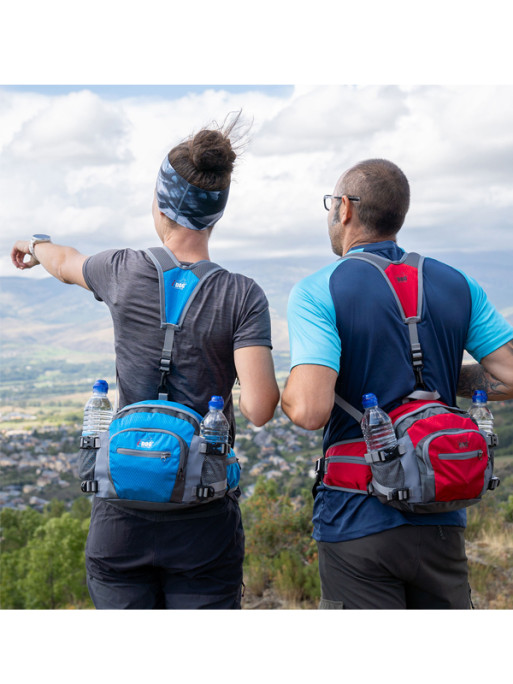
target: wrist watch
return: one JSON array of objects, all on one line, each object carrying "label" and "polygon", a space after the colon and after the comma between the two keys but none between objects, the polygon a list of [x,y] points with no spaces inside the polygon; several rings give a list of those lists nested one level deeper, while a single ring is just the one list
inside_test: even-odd
[{"label": "wrist watch", "polygon": [[35,255],[34,248],[36,244],[46,242],[51,242],[50,236],[45,234],[34,234],[29,242],[29,251],[31,255],[35,260],[39,262],[39,261]]}]

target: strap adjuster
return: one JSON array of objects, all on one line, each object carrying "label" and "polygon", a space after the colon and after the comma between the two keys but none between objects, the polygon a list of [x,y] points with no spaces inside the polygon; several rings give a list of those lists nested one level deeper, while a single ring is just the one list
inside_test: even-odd
[{"label": "strap adjuster", "polygon": [[499,442],[497,433],[487,433],[487,440],[488,446],[493,448],[498,446]]},{"label": "strap adjuster", "polygon": [[86,480],[81,482],[80,488],[83,493],[94,493],[98,492],[98,482],[95,480]]},{"label": "strap adjuster", "polygon": [[98,449],[100,446],[100,437],[97,435],[82,435],[80,439],[80,449]]},{"label": "strap adjuster", "polygon": [[365,452],[365,460],[368,464],[388,462],[400,457],[407,451],[405,445],[397,443],[394,447],[385,448],[375,451]]},{"label": "strap adjuster", "polygon": [[164,373],[169,373],[171,368],[171,359],[169,358],[161,358],[160,363],[160,370]]},{"label": "strap adjuster", "polygon": [[199,446],[199,453],[209,455],[223,455],[227,454],[229,449],[228,445],[224,442],[214,442],[202,441]]},{"label": "strap adjuster", "polygon": [[493,476],[489,481],[487,489],[492,491],[496,489],[499,486],[500,482],[500,478]]},{"label": "strap adjuster", "polygon": [[395,489],[387,493],[387,501],[395,501],[393,500],[402,501],[406,501],[409,497],[409,488],[403,488],[401,489]]},{"label": "strap adjuster", "polygon": [[196,494],[197,498],[202,499],[212,498],[215,494],[215,490],[213,486],[198,485],[196,489]]},{"label": "strap adjuster", "polygon": [[423,368],[423,356],[421,348],[420,343],[415,343],[411,345],[411,353],[412,363],[415,368]]}]

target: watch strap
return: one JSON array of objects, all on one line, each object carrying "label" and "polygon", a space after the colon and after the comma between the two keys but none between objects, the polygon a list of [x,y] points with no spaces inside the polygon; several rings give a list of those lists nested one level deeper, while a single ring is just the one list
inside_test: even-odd
[{"label": "watch strap", "polygon": [[39,261],[36,256],[34,248],[36,244],[46,242],[51,242],[51,238],[44,238],[32,237],[29,242],[29,251],[33,259],[35,259],[39,264]]}]

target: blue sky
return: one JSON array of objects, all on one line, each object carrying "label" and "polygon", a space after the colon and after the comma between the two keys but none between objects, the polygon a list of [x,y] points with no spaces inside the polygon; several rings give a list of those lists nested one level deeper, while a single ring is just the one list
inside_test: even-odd
[{"label": "blue sky", "polygon": [[106,99],[113,99],[127,97],[157,97],[169,99],[177,99],[191,93],[201,93],[207,90],[223,90],[230,93],[246,93],[250,91],[259,91],[273,95],[291,94],[293,85],[263,84],[246,85],[242,84],[193,84],[189,85],[129,84],[32,84],[7,85],[2,86],[3,90],[17,92],[30,92],[56,96],[80,91],[86,89]]}]

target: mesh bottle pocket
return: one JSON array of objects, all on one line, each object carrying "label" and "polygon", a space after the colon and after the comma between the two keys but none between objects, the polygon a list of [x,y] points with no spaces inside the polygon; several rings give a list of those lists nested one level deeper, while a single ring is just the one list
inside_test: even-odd
[{"label": "mesh bottle pocket", "polygon": [[371,467],[373,477],[376,482],[383,487],[397,489],[405,488],[405,474],[400,458],[396,458],[390,461],[373,463]]},{"label": "mesh bottle pocket", "polygon": [[225,481],[227,476],[226,465],[226,459],[225,455],[214,454],[207,454],[205,453],[201,471],[201,486],[207,486]]},{"label": "mesh bottle pocket", "polygon": [[79,452],[79,461],[78,474],[80,479],[85,480],[93,480],[96,462],[96,458],[98,449],[92,448],[81,448]]}]

